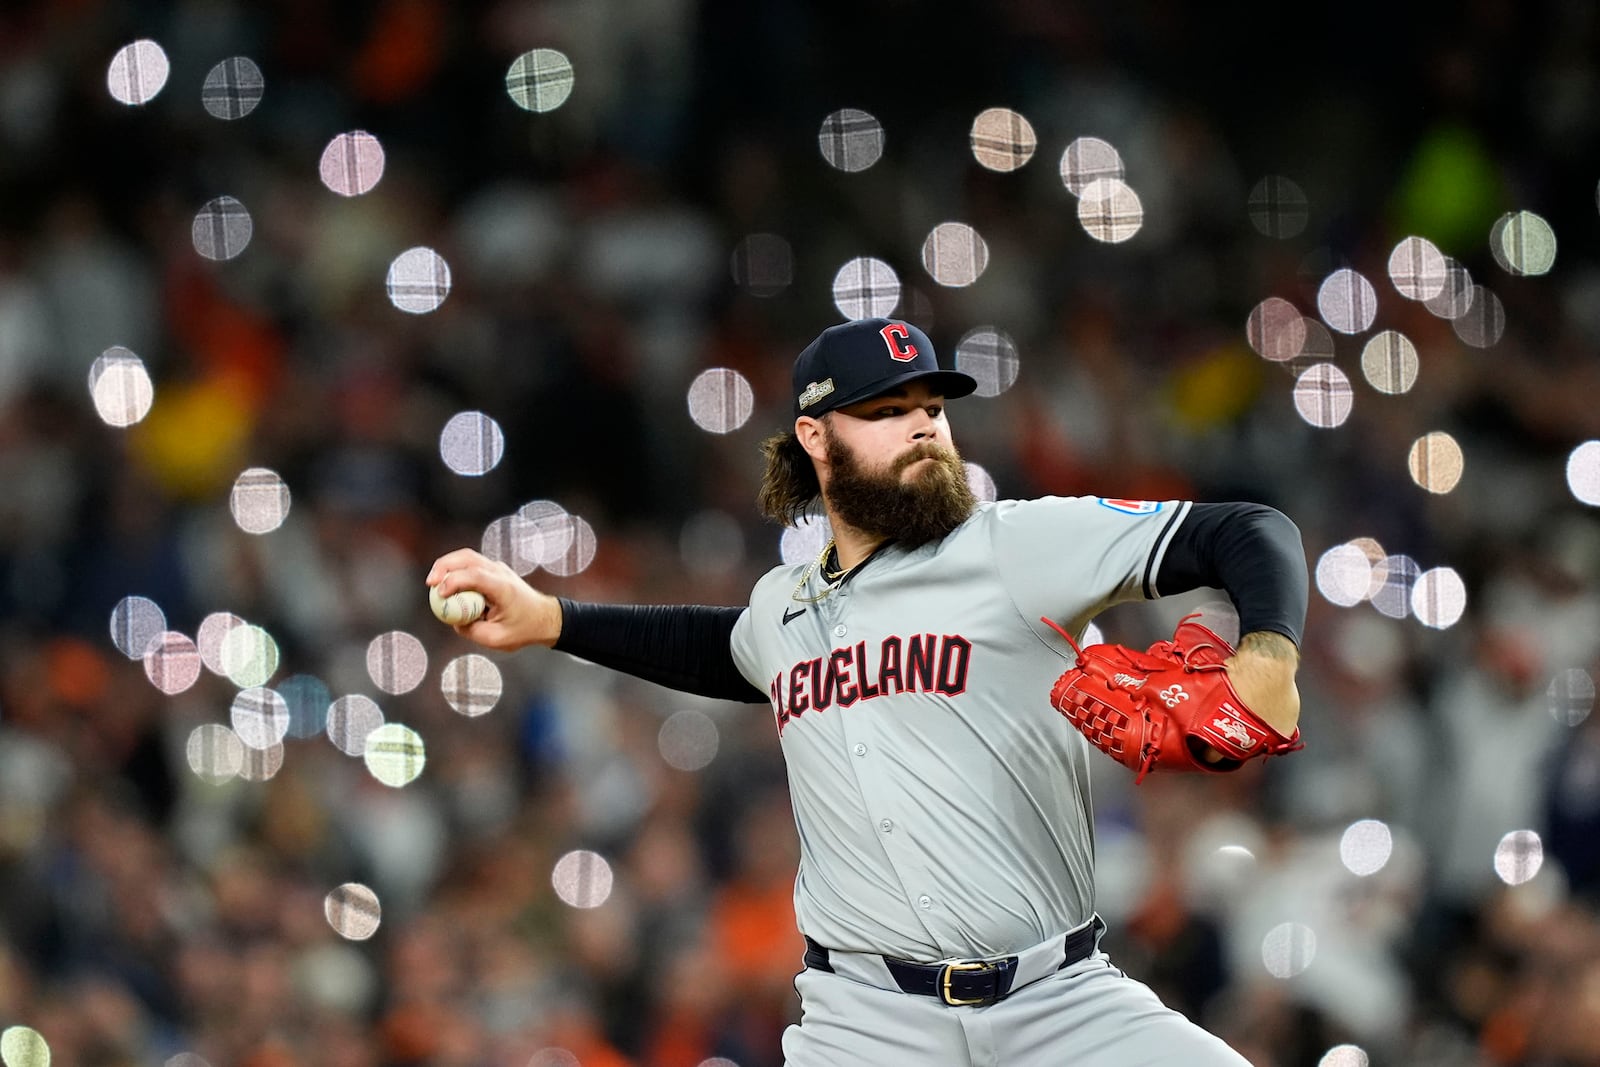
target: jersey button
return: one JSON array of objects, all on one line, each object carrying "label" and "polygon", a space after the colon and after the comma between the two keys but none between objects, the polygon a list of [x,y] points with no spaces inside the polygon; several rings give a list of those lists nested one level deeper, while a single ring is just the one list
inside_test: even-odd
[{"label": "jersey button", "polygon": [[856,743],[853,749],[855,755],[861,757],[865,755],[867,750],[866,746],[861,743]]},{"label": "jersey button", "polygon": [[833,629],[833,636],[843,638],[847,633],[847,627],[843,624],[839,624]]},{"label": "jersey button", "polygon": [[918,897],[918,904],[923,910],[927,910],[931,909],[933,902],[932,898],[925,894]]},{"label": "jersey button", "polygon": [[892,820],[886,818],[880,821],[880,829],[885,833],[891,832],[893,828]]}]

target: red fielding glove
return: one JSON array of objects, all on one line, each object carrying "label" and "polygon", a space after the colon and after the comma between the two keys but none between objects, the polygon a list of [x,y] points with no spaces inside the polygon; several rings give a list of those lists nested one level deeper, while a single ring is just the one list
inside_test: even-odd
[{"label": "red fielding glove", "polygon": [[[1252,759],[1278,755],[1303,748],[1298,728],[1287,738],[1245,706],[1229,681],[1224,661],[1234,654],[1233,647],[1190,615],[1179,621],[1172,639],[1159,641],[1143,652],[1113,643],[1080,647],[1070,634],[1048,618],[1042,620],[1063,635],[1078,655],[1076,665],[1062,674],[1051,689],[1050,702],[1094,745],[1122,764],[1137,771],[1136,783],[1152,770],[1230,772]],[[1222,754],[1215,761],[1206,758],[1207,745]]]}]

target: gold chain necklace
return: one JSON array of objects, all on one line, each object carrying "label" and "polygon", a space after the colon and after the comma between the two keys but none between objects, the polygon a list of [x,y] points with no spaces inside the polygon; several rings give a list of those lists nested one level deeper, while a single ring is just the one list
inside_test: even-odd
[{"label": "gold chain necklace", "polygon": [[817,603],[831,595],[843,580],[848,571],[843,572],[835,581],[826,583],[822,592],[813,596],[801,597],[801,592],[812,575],[820,567],[827,556],[835,548],[835,540],[830,538],[816,558],[809,564],[791,595],[791,600],[802,603]]}]

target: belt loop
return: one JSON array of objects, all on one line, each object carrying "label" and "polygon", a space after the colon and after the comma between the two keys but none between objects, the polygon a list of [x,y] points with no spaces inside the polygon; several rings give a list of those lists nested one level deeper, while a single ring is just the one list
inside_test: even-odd
[{"label": "belt loop", "polygon": [[804,956],[804,963],[807,968],[823,971],[829,973],[835,973],[830,961],[829,950],[812,939],[807,935],[804,939],[807,947]]}]

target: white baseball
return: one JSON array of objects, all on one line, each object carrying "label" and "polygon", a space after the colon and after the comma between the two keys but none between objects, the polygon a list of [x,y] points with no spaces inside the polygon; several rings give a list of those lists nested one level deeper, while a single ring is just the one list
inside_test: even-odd
[{"label": "white baseball", "polygon": [[482,594],[474,590],[461,590],[447,597],[440,597],[438,585],[429,588],[429,601],[431,609],[437,618],[449,625],[455,626],[464,625],[478,619],[486,610],[486,601]]}]

